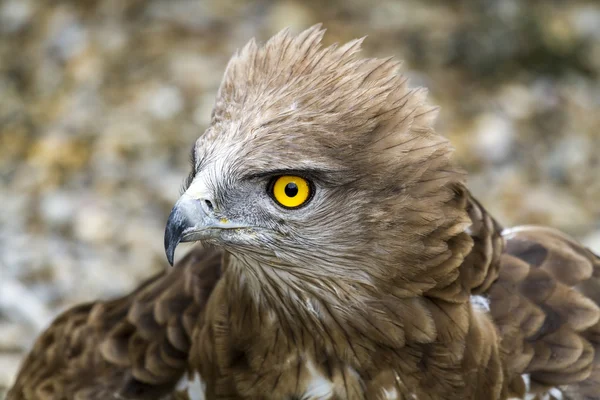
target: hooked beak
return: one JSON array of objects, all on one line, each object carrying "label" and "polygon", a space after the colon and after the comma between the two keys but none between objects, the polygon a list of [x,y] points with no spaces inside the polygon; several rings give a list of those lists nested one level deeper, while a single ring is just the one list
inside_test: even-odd
[{"label": "hooked beak", "polygon": [[215,214],[210,206],[202,199],[196,199],[185,193],[175,204],[170,214],[165,228],[164,245],[165,251],[169,264],[173,265],[175,249],[180,242],[191,242],[218,237],[223,229],[228,229],[243,228],[248,227],[245,225],[235,224],[224,218],[218,218]]}]

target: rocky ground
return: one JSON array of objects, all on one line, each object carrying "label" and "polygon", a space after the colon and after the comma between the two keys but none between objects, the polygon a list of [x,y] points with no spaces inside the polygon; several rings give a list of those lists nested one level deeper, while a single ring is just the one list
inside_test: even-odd
[{"label": "rocky ground", "polygon": [[437,129],[455,142],[458,160],[470,171],[470,188],[503,224],[544,223],[561,228],[600,252],[600,5],[593,1],[462,0],[457,2],[412,0],[345,1],[139,0],[42,1],[30,0],[0,0],[0,396],[15,374],[19,361],[38,333],[60,311],[78,302],[122,294],[166,264],[162,248],[163,225],[188,171],[189,148],[208,123],[212,102],[224,67],[231,53],[253,36],[263,41],[286,25],[297,31],[320,21],[328,28],[327,42],[340,42],[366,35],[365,54],[402,57],[413,84],[430,87],[432,101],[442,106]]}]

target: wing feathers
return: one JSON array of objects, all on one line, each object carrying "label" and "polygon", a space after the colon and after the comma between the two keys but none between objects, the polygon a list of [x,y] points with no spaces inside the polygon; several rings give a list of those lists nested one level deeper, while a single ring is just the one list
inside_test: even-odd
[{"label": "wing feathers", "polygon": [[195,326],[202,320],[201,316],[208,297],[221,274],[221,257],[220,252],[196,248],[168,273],[160,274],[143,283],[137,290],[125,297],[107,302],[98,302],[75,307],[65,312],[42,334],[21,368],[14,386],[8,395],[7,400],[52,399],[114,399],[118,398],[137,399],[159,399],[172,390],[188,366],[188,353],[190,346],[190,337]]},{"label": "wing feathers", "polygon": [[578,399],[598,398],[600,391],[598,380],[600,365],[598,334],[600,313],[597,276],[600,263],[598,257],[560,232],[544,227],[519,227],[502,231],[502,237],[506,244],[500,256],[498,278],[487,292],[491,305],[491,314],[502,336],[502,345],[508,370],[515,380],[523,373],[530,373],[532,391],[561,386],[564,392]]}]

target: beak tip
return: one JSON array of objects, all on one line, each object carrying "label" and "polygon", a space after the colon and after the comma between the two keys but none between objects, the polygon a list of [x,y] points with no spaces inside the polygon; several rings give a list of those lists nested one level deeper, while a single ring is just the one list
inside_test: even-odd
[{"label": "beak tip", "polygon": [[174,262],[174,256],[176,248],[181,240],[181,226],[177,223],[173,217],[175,213],[175,208],[170,216],[165,229],[164,240],[164,248],[166,257],[170,265],[173,266]]},{"label": "beak tip", "polygon": [[167,259],[170,266],[173,267],[174,255],[174,253],[167,253]]},{"label": "beak tip", "polygon": [[166,233],[164,242],[165,254],[170,266],[173,266],[174,262],[174,256],[176,248],[179,242],[180,241],[176,239],[174,240],[173,241],[171,235],[167,234]]},{"label": "beak tip", "polygon": [[193,229],[198,224],[202,224],[205,217],[202,207],[199,201],[182,197],[177,202],[171,211],[166,224],[164,236],[164,246],[166,258],[172,267],[174,263],[174,257],[177,246],[183,241],[189,241],[184,239],[184,232],[189,229]]}]

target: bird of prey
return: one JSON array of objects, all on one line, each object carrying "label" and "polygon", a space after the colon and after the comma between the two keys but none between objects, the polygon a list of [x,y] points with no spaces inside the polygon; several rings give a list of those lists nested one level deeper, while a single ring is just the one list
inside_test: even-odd
[{"label": "bird of prey", "polygon": [[208,128],[193,148],[193,170],[166,223],[165,249],[171,263],[178,242],[202,242],[170,271],[152,278],[126,297],[78,306],[64,313],[43,333],[24,362],[9,399],[153,399],[186,398],[183,382],[201,377],[207,399],[472,399],[547,398],[600,399],[600,257],[553,228],[528,226],[504,229],[465,188],[465,173],[453,162],[451,144],[433,129],[437,109],[427,104],[424,89],[410,89],[395,60],[358,57],[361,39],[330,48],[320,45],[323,30],[317,25],[297,35],[282,31],[260,47],[252,40],[228,63]]}]

